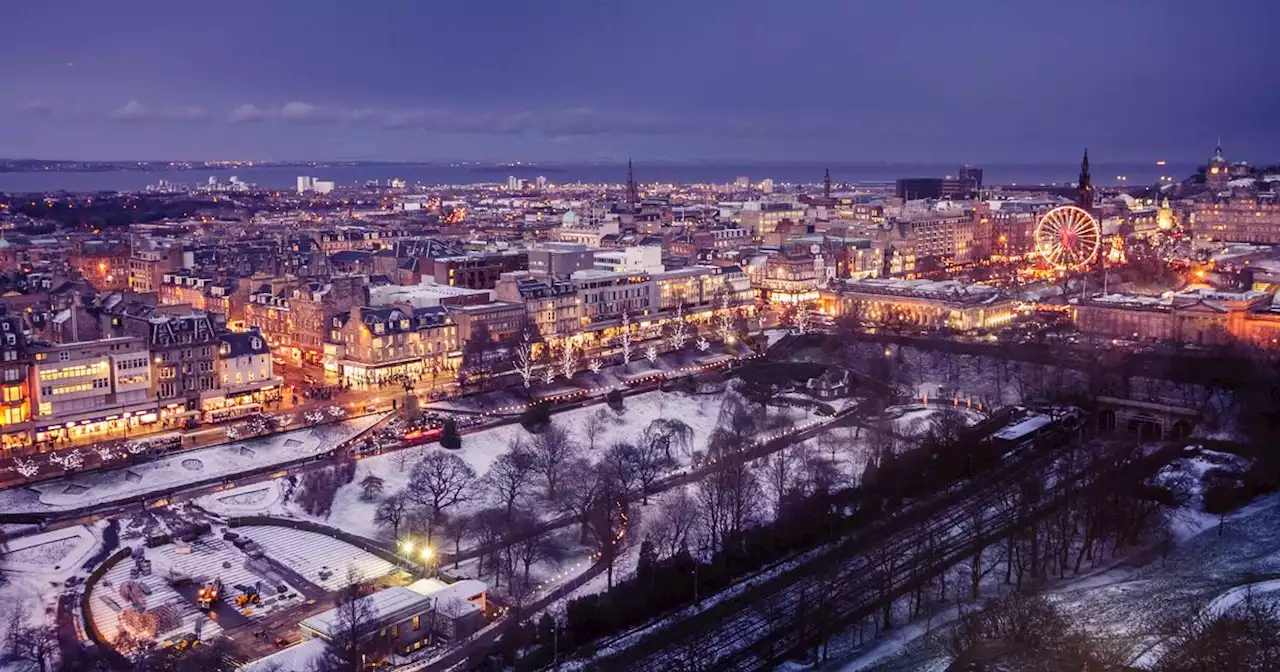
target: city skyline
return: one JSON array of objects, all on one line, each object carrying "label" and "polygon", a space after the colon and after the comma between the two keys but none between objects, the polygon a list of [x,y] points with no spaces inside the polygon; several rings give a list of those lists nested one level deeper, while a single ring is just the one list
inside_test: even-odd
[{"label": "city skyline", "polygon": [[18,19],[0,74],[11,84],[0,97],[0,156],[80,160],[190,159],[440,161],[742,160],[971,162],[1036,162],[1068,160],[1087,146],[1110,161],[1203,161],[1219,138],[1231,155],[1264,163],[1280,154],[1270,123],[1280,109],[1280,94],[1258,85],[1277,50],[1265,30],[1280,9],[1267,3],[1237,2],[1238,12],[1180,0],[1151,8],[1087,2],[1061,7],[936,6],[919,2],[875,8],[813,2],[784,11],[765,3],[686,7],[668,3],[610,7],[576,3],[545,7],[476,3],[361,7],[332,3],[253,5],[231,2],[208,9],[140,3],[111,8],[92,3],[33,8]]}]

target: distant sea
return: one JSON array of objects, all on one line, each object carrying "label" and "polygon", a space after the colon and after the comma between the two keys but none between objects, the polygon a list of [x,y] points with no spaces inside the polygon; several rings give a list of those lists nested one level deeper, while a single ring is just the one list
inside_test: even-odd
[{"label": "distant sea", "polygon": [[[264,188],[293,189],[300,174],[335,181],[340,186],[353,186],[376,180],[384,183],[395,177],[417,185],[454,185],[505,182],[508,175],[532,180],[542,174],[552,183],[625,183],[626,164],[555,164],[504,166],[405,164],[371,164],[324,167],[262,167],[210,170],[79,172],[56,172],[0,173],[0,193],[68,191],[72,192],[137,191],[162,180],[187,186],[206,182],[212,176],[225,183],[232,175]],[[753,183],[768,177],[778,183],[820,183],[825,169],[830,168],[833,182],[863,184],[891,182],[899,178],[955,175],[959,166],[952,164],[894,163],[685,163],[635,163],[635,178],[642,183],[729,183],[739,176],[747,176]],[[1005,164],[982,164],[985,185],[1059,185],[1076,181],[1078,164]],[[1093,164],[1092,173],[1095,185],[1155,185],[1163,175],[1179,181],[1194,173],[1197,167],[1190,164],[1158,166],[1153,161],[1148,164]]]}]

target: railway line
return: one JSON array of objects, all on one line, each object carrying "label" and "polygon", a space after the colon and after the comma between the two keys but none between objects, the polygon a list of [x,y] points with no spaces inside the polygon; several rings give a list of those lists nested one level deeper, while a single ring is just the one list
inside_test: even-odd
[{"label": "railway line", "polygon": [[[1078,443],[1053,450],[1032,451],[981,478],[863,529],[835,548],[786,573],[760,583],[693,616],[656,630],[618,654],[600,661],[604,670],[770,670],[777,662],[818,639],[871,614],[980,549],[1052,512],[1072,493],[1114,476],[1116,466],[1109,463],[1086,465],[1060,480],[1028,509],[1001,509],[999,499],[1026,478],[1046,475],[1057,460],[1082,449]],[[966,531],[967,524],[979,518],[983,525]]]}]

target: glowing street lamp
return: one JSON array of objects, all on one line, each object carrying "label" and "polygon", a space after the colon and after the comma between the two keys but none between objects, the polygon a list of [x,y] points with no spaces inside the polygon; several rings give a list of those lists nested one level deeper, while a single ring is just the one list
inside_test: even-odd
[{"label": "glowing street lamp", "polygon": [[400,542],[400,549],[403,554],[409,555],[413,552],[414,548],[412,541],[408,540],[404,540]]}]

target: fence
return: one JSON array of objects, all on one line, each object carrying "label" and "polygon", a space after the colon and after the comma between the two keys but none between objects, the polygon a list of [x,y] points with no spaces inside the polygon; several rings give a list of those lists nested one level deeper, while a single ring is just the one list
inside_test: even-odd
[{"label": "fence", "polygon": [[121,669],[128,669],[130,665],[129,661],[104,640],[93,619],[90,606],[90,601],[93,590],[104,575],[118,563],[132,555],[132,549],[128,547],[123,547],[109,557],[89,574],[85,582],[81,600],[81,614],[87,636],[98,648],[101,653],[112,666]]}]

